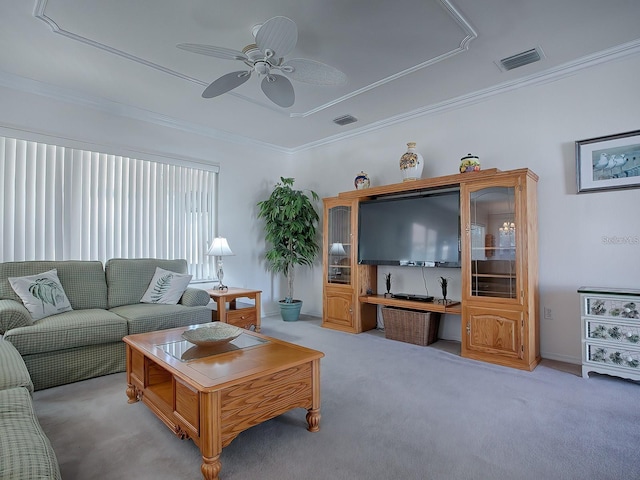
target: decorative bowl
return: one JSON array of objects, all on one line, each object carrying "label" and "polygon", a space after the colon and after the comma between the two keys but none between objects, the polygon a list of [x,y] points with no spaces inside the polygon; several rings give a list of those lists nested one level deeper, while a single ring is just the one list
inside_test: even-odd
[{"label": "decorative bowl", "polygon": [[182,337],[189,342],[199,346],[208,346],[224,344],[238,337],[243,331],[241,328],[221,322],[212,322],[210,326],[204,326],[186,330],[182,333]]}]

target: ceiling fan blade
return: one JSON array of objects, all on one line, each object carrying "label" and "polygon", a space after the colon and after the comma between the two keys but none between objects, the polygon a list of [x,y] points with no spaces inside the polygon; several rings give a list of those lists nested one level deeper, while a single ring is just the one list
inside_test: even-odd
[{"label": "ceiling fan blade", "polygon": [[278,105],[285,108],[292,106],[295,100],[295,95],[293,87],[290,81],[285,76],[274,74],[269,74],[262,79],[261,87],[266,96],[272,101]]},{"label": "ceiling fan blade", "polygon": [[276,16],[266,21],[258,30],[255,37],[257,45],[262,52],[269,56],[269,52],[273,52],[273,58],[282,58],[294,49],[297,42],[298,34],[297,27],[294,21],[286,17],[280,16]]},{"label": "ceiling fan blade", "polygon": [[233,72],[224,75],[213,82],[206,88],[202,94],[202,98],[212,98],[228,92],[246,82],[251,77],[251,71],[239,71]]},{"label": "ceiling fan blade", "polygon": [[247,60],[248,58],[243,52],[226,48],[200,44],[193,44],[185,43],[176,45],[179,48],[191,52],[224,59],[237,60]]},{"label": "ceiling fan blade", "polygon": [[315,85],[337,85],[344,84],[347,79],[346,75],[341,71],[331,66],[313,60],[300,58],[288,60],[279,67],[287,76],[294,80]]}]

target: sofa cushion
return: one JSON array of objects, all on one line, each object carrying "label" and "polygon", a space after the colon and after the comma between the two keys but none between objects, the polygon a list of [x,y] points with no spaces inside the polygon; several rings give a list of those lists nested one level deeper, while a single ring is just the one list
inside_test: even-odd
[{"label": "sofa cushion", "polygon": [[192,275],[186,274],[182,274],[156,267],[154,275],[145,293],[139,302],[144,303],[173,304],[177,304],[192,279]]},{"label": "sofa cushion", "polygon": [[176,260],[152,259],[129,259],[115,258],[107,261],[105,265],[105,274],[108,287],[108,309],[125,305],[138,304],[145,293],[155,273],[157,267],[174,272],[184,274],[188,273],[186,260],[182,259]]},{"label": "sofa cushion", "polygon": [[113,308],[109,311],[128,319],[129,327],[129,334],[143,333],[177,327],[186,326],[210,322],[212,318],[211,308],[205,307],[186,307],[182,305],[144,304],[139,303],[134,305],[126,305]]},{"label": "sofa cushion", "polygon": [[63,288],[74,310],[95,308],[102,309],[107,309],[107,286],[104,269],[102,263],[98,261],[27,261],[23,262],[8,262],[0,263],[0,299],[10,299],[21,302],[20,297],[13,291],[7,277],[19,277],[37,274],[55,268]]},{"label": "sofa cushion", "polygon": [[58,277],[57,272],[55,268],[48,271],[29,276],[17,277],[9,277],[8,279],[13,289],[20,298],[34,320],[71,310],[73,310]]},{"label": "sofa cushion", "polygon": [[37,321],[31,326],[17,328],[7,332],[4,338],[12,343],[22,356],[33,354],[60,350],[91,345],[115,342],[119,342],[128,333],[127,320],[107,310],[92,309],[88,310],[75,310],[44,318]]},{"label": "sofa cushion", "polygon": [[28,391],[33,392],[34,388],[29,372],[22,357],[12,343],[0,338],[0,390],[17,387],[25,387]]},{"label": "sofa cushion", "polygon": [[37,479],[60,480],[61,476],[56,456],[49,440],[45,435],[36,417],[29,391],[23,387],[17,387],[0,391],[0,456],[0,479]]}]

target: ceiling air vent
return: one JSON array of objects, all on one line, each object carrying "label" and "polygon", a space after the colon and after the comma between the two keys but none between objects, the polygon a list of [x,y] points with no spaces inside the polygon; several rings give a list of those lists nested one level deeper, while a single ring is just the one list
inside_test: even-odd
[{"label": "ceiling air vent", "polygon": [[545,56],[539,46],[535,48],[525,51],[502,59],[496,62],[502,71],[507,71],[527,65],[541,60]]},{"label": "ceiling air vent", "polygon": [[338,125],[343,126],[356,122],[357,122],[357,118],[351,115],[347,114],[333,119],[333,122]]}]

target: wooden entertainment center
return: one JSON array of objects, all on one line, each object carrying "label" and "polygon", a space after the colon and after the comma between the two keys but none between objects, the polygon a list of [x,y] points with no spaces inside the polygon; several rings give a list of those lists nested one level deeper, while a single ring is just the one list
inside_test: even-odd
[{"label": "wooden entertainment center", "polygon": [[[539,347],[537,217],[537,175],[528,169],[504,171],[490,169],[481,171],[418,180],[340,193],[337,197],[325,198],[323,217],[323,327],[354,333],[359,333],[376,327],[378,305],[461,315],[461,356],[525,370],[533,370],[540,360]],[[459,303],[445,305],[385,297],[378,287],[376,265],[358,265],[358,215],[360,202],[379,198],[416,193],[425,194],[436,193],[445,189],[460,189],[461,267],[462,297]]]}]

